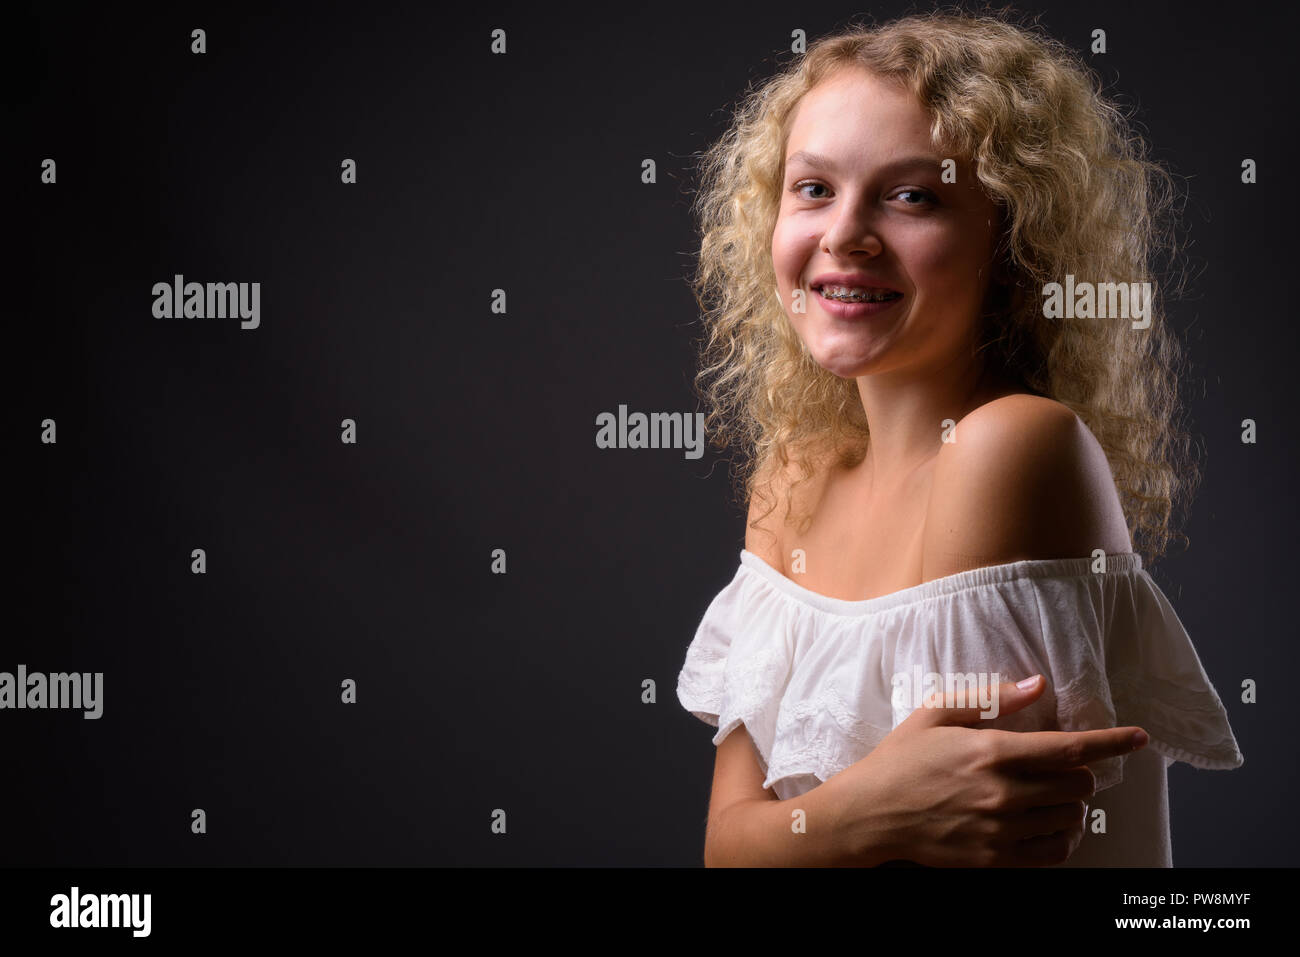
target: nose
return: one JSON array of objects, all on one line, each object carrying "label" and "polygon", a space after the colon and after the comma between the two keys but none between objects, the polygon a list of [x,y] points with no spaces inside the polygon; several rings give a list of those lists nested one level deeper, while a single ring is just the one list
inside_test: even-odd
[{"label": "nose", "polygon": [[832,257],[848,258],[851,253],[866,252],[874,256],[882,252],[883,244],[879,235],[876,211],[865,198],[844,200],[834,214],[834,218],[822,236],[821,249]]}]

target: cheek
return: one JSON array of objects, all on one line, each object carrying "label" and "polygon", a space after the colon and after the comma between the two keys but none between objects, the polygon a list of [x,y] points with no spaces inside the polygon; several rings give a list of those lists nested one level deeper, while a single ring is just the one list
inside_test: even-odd
[{"label": "cheek", "polygon": [[809,246],[812,240],[801,235],[793,225],[785,221],[778,221],[772,237],[773,262],[778,280],[783,286],[791,285],[797,280],[799,272],[807,258]]},{"label": "cheek", "polygon": [[942,230],[913,245],[908,254],[909,270],[922,291],[942,292],[947,299],[956,296],[964,299],[977,297],[981,270],[985,266],[987,237],[982,235],[976,236],[951,230]]},{"label": "cheek", "polygon": [[772,234],[772,258],[778,282],[784,284],[786,275],[788,271],[787,264],[791,259],[785,232],[779,223]]}]

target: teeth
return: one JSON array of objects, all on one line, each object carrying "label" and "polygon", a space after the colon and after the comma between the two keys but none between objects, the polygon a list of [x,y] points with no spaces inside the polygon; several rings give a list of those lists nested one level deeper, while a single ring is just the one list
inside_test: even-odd
[{"label": "teeth", "polygon": [[876,302],[896,298],[898,294],[888,290],[870,290],[860,287],[847,287],[827,285],[822,287],[821,294],[825,297],[838,300]]}]

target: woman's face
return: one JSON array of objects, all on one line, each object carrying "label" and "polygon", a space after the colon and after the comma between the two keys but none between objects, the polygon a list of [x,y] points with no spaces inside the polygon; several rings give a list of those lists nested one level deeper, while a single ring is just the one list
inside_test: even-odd
[{"label": "woman's face", "polygon": [[[980,188],[969,165],[954,157],[955,169],[945,177],[943,159],[931,146],[929,117],[911,95],[856,67],[835,72],[805,95],[796,110],[788,136],[781,205],[772,238],[773,262],[779,292],[787,315],[816,363],[840,377],[857,377],[904,368],[939,369],[968,351],[987,288],[996,238],[997,209]],[[836,306],[815,289],[827,273],[851,274],[841,285],[872,283],[894,289],[902,296],[879,305],[849,307],[859,315],[836,315]],[[794,290],[803,289],[804,311],[798,311]]]}]

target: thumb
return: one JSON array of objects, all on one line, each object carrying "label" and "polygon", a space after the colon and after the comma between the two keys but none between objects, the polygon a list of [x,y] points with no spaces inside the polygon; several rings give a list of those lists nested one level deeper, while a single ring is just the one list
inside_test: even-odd
[{"label": "thumb", "polygon": [[[967,700],[956,700],[951,693],[936,692],[925,700],[924,705],[912,712],[904,722],[924,726],[963,725],[972,726],[986,726],[987,722],[981,718],[989,709],[971,694],[964,696]],[[1046,687],[1046,679],[1039,673],[1020,682],[1003,682],[993,687],[994,695],[990,703],[993,713],[998,715],[1014,713],[1031,704],[1041,696]]]}]

